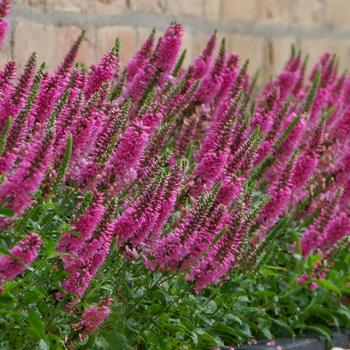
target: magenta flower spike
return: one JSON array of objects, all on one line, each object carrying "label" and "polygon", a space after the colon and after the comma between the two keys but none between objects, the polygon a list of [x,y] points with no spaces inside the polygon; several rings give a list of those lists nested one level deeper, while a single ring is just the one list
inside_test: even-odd
[{"label": "magenta flower spike", "polygon": [[176,165],[172,167],[172,170],[168,178],[165,183],[164,187],[161,194],[161,199],[158,208],[158,216],[150,233],[149,240],[151,243],[158,239],[162,231],[164,226],[172,213],[175,207],[177,197],[179,193],[183,179],[183,169]]},{"label": "magenta flower spike", "polygon": [[295,173],[298,169],[297,168],[297,163],[295,160],[296,154],[295,152],[286,165],[282,170],[278,178],[272,183],[267,192],[270,197],[270,199],[261,211],[259,215],[258,222],[261,226],[260,232],[259,233],[260,237],[264,237],[267,231],[274,225],[277,220],[286,210],[289,203],[291,199],[292,193],[292,189],[294,184],[292,179],[295,179]]},{"label": "magenta flower spike", "polygon": [[42,241],[41,237],[34,233],[30,233],[26,238],[19,242],[19,245],[14,246],[10,251],[11,255],[0,256],[0,287],[4,282],[12,280],[26,269],[26,265],[30,264],[37,258]]},{"label": "magenta flower spike", "polygon": [[72,225],[74,230],[73,232],[68,232],[63,235],[57,245],[56,249],[59,253],[70,254],[73,256],[62,255],[62,259],[64,263],[66,268],[70,261],[74,260],[76,255],[80,250],[83,246],[85,242],[91,239],[93,233],[97,226],[100,222],[105,212],[105,208],[103,204],[103,197],[100,193],[96,195],[96,200],[91,208],[87,209],[81,217]]},{"label": "magenta flower spike", "polygon": [[1,19],[0,20],[0,43],[1,47],[7,34],[10,26],[8,21]]},{"label": "magenta flower spike", "polygon": [[110,314],[110,306],[112,305],[113,301],[112,297],[108,297],[96,306],[90,306],[85,310],[77,327],[83,337],[90,335],[107,319]]},{"label": "magenta flower spike", "polygon": [[326,52],[321,55],[318,61],[314,66],[310,74],[309,80],[312,81],[313,81],[316,75],[317,70],[320,69],[321,69],[321,75],[323,76],[325,71],[327,67],[327,64],[331,58],[331,56],[332,56],[330,52]]},{"label": "magenta flower spike", "polygon": [[[281,147],[281,151],[276,155],[279,160],[287,160],[297,148],[299,145],[305,132],[306,124],[305,116],[303,114],[300,119],[291,131]],[[296,113],[290,113],[285,119],[284,123],[282,124],[282,128],[286,128],[296,117]]]},{"label": "magenta flower spike", "polygon": [[350,102],[348,106],[347,104],[346,110],[341,115],[334,123],[334,125],[331,130],[334,137],[339,143],[343,143],[347,141],[348,137],[348,131],[350,127]]},{"label": "magenta flower spike", "polygon": [[162,73],[165,79],[172,68],[175,62],[179,52],[181,46],[183,35],[183,29],[182,25],[175,22],[170,26],[167,29],[161,38],[158,46],[155,51],[154,55],[151,60],[153,65]]},{"label": "magenta flower spike", "polygon": [[214,152],[216,151],[212,151],[204,154],[202,161],[198,165],[194,172],[194,176],[198,176],[202,179],[207,183],[214,183],[218,178],[226,163],[227,158],[227,154],[223,151]]},{"label": "magenta flower spike", "polygon": [[152,30],[151,34],[149,36],[143,44],[139,51],[129,60],[126,66],[127,76],[127,82],[130,83],[134,78],[139,71],[144,69],[148,63],[150,58],[151,57],[155,39],[155,30]]},{"label": "magenta flower spike", "polygon": [[103,181],[106,186],[112,186],[117,191],[121,188],[128,185],[132,181],[134,180],[135,172],[137,166],[140,160],[141,155],[147,143],[149,135],[142,123],[133,123],[125,132],[121,138],[108,163],[107,163],[105,171],[103,175]]},{"label": "magenta flower spike", "polygon": [[211,284],[216,282],[221,278],[226,275],[231,267],[234,263],[243,237],[242,236],[243,232],[241,225],[241,219],[236,216],[236,212],[234,210],[227,218],[227,230],[216,243],[215,245],[211,246],[208,252],[195,264],[191,268],[185,278],[194,284],[194,290],[197,294],[204,288]]},{"label": "magenta flower spike", "polygon": [[193,74],[193,79],[200,79],[208,73],[212,59],[213,53],[215,49],[217,38],[217,34],[218,33],[214,32],[209,39],[201,55],[195,58],[193,62],[194,71]]},{"label": "magenta flower spike", "polygon": [[13,85],[12,81],[14,77],[16,70],[16,63],[14,60],[10,60],[5,64],[4,68],[0,71],[0,97],[4,102],[2,102],[0,106],[1,110],[0,121],[0,128],[4,127],[10,115],[6,113],[6,110],[4,110],[4,103],[6,104],[8,100],[12,90]]},{"label": "magenta flower spike", "polygon": [[220,102],[223,103],[226,99],[231,91],[231,88],[234,82],[237,77],[238,72],[237,71],[239,66],[240,60],[238,55],[232,53],[228,55],[225,68],[224,67],[223,74],[222,73],[223,79],[220,88],[216,96],[217,102],[217,103],[220,107]]},{"label": "magenta flower spike", "polygon": [[83,246],[79,249],[75,255],[75,257],[66,262],[66,268],[70,275],[63,281],[62,285],[66,292],[75,294],[78,298],[82,298],[90,284],[90,283],[104,262],[109,252],[112,241],[114,224],[110,222],[101,222],[97,228],[93,233],[92,237],[84,242]]},{"label": "magenta flower spike", "polygon": [[199,229],[189,236],[186,242],[186,249],[185,247],[186,254],[184,258],[182,259],[180,269],[186,269],[190,265],[197,261],[199,257],[200,257],[209,250],[210,245],[214,240],[219,233],[224,227],[225,221],[225,210],[223,205],[217,205],[211,214],[208,218],[206,223],[203,227]]},{"label": "magenta flower spike", "polygon": [[12,81],[16,72],[16,61],[14,60],[8,60],[3,69],[0,72],[0,91],[2,98],[8,93],[12,86]]},{"label": "magenta flower spike", "polygon": [[4,20],[4,17],[8,16],[12,2],[12,0],[2,0],[0,3],[0,44],[1,46],[7,33],[9,28],[9,22],[6,20]]},{"label": "magenta flower spike", "polygon": [[225,44],[225,40],[223,40],[220,48],[219,53],[209,74],[204,77],[201,81],[201,83],[196,94],[196,98],[202,103],[208,103],[218,90],[223,82],[225,72],[226,54]]},{"label": "magenta flower spike", "polygon": [[47,170],[52,161],[52,139],[49,133],[47,133],[33,141],[27,150],[21,163],[14,172],[10,174],[6,181],[0,185],[0,202],[4,203],[18,215],[31,205],[32,201],[32,196],[34,193],[40,186]]},{"label": "magenta flower spike", "polygon": [[85,91],[86,98],[88,99],[100,89],[104,83],[112,79],[118,64],[118,55],[114,49],[108,53],[104,55],[99,64],[92,66],[88,76]]},{"label": "magenta flower spike", "polygon": [[297,73],[288,71],[283,71],[278,77],[276,82],[279,87],[280,93],[280,97],[283,101],[284,100],[289,96],[295,87],[296,84],[299,78],[299,76]]},{"label": "magenta flower spike", "polygon": [[325,251],[339,241],[344,237],[350,234],[350,220],[347,213],[342,212],[337,214],[329,223],[324,231],[318,238],[317,246],[322,250]]},{"label": "magenta flower spike", "polygon": [[85,35],[85,31],[82,31],[81,33],[68,52],[64,58],[62,62],[58,67],[55,73],[59,76],[65,77],[70,71],[73,65],[78,53],[78,51],[80,47]]},{"label": "magenta flower spike", "polygon": [[133,102],[135,107],[139,101],[144,95],[146,88],[151,85],[152,80],[156,78],[157,70],[153,64],[148,63],[143,70],[139,70],[135,77],[131,82],[127,84],[125,89],[123,93],[123,98],[125,101],[130,97]]},{"label": "magenta flower spike", "polygon": [[217,201],[225,206],[227,206],[235,200],[241,194],[243,182],[244,182],[244,178],[245,177],[241,176],[231,175],[233,176],[226,176],[224,179],[217,195]]},{"label": "magenta flower spike", "polygon": [[63,95],[62,86],[62,80],[57,76],[53,74],[52,75],[48,74],[43,80],[33,109],[30,114],[28,124],[28,131],[32,132],[32,134],[40,131],[48,120],[54,109],[56,104],[61,96]]},{"label": "magenta flower spike", "polygon": [[0,3],[0,18],[1,18],[5,17],[9,15],[11,6],[12,4],[12,0],[2,0]]},{"label": "magenta flower spike", "polygon": [[73,150],[71,158],[70,167],[70,171],[69,175],[79,178],[82,169],[86,164],[88,156],[94,149],[95,143],[102,128],[104,122],[106,118],[105,113],[99,110],[95,110],[89,115],[85,116],[81,116],[79,125],[79,129],[74,130],[77,134],[73,134]]},{"label": "magenta flower spike", "polygon": [[13,121],[16,119],[18,113],[22,110],[29,95],[33,80],[36,68],[36,55],[35,53],[30,56],[27,62],[23,72],[19,78],[17,84],[13,86],[13,91],[11,97],[5,100],[1,107],[1,113],[5,116],[11,116]]},{"label": "magenta flower spike", "polygon": [[65,148],[68,135],[72,134],[76,135],[78,125],[77,121],[80,121],[82,109],[84,104],[83,97],[81,91],[85,85],[85,75],[82,71],[78,70],[74,70],[70,77],[70,94],[67,103],[62,112],[58,117],[56,123],[56,129],[55,148],[57,147],[58,150],[56,159],[60,157],[63,153]]},{"label": "magenta flower spike", "polygon": [[270,131],[270,129],[273,123],[274,116],[277,115],[276,111],[279,106],[279,96],[280,98],[279,89],[267,86],[263,94],[263,98],[259,105],[255,114],[252,119],[251,126],[254,130],[257,126],[259,129],[266,134]]},{"label": "magenta flower spike", "polygon": [[310,178],[314,173],[317,167],[318,159],[317,154],[311,152],[307,151],[302,152],[298,159],[296,163],[295,169],[292,181],[294,187],[299,193],[304,186]]}]

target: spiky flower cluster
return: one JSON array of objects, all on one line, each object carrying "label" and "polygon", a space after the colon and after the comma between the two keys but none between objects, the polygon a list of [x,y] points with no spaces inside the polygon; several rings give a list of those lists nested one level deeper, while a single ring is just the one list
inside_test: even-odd
[{"label": "spiky flower cluster", "polygon": [[[78,193],[75,211],[67,219],[71,229],[59,238],[56,248],[61,260],[61,267],[66,273],[62,283],[63,289],[72,300],[83,298],[91,282],[112,250],[121,250],[127,259],[143,258],[149,270],[183,272],[196,292],[234,273],[245,274],[258,269],[262,264],[271,241],[284,232],[286,222],[281,219],[287,215],[301,221],[307,212],[315,218],[300,240],[304,257],[315,251],[326,257],[350,231],[349,213],[350,185],[349,165],[350,144],[346,137],[350,126],[350,76],[339,75],[336,58],[327,53],[317,63],[308,79],[301,53],[293,50],[282,72],[257,95],[245,61],[241,63],[237,55],[227,51],[224,39],[216,52],[217,33],[211,36],[201,55],[193,60],[188,67],[183,67],[184,55],[179,55],[183,32],[181,24],[172,23],[155,45],[155,31],[123,69],[119,61],[119,41],[97,64],[87,68],[74,62],[84,32],[76,41],[60,66],[54,72],[46,72],[43,65],[38,68],[35,53],[30,57],[22,73],[15,79],[16,61],[9,61],[0,72],[0,177],[0,206],[13,211],[12,218],[2,217],[0,223],[2,230],[8,230],[35,205],[35,195],[39,190],[44,198],[54,198],[63,192]],[[0,258],[0,284],[14,278],[37,257],[41,239],[35,234],[31,234]],[[108,315],[110,299],[106,303],[86,309],[79,327],[84,337],[94,331]],[[6,15],[9,2],[4,0],[0,9],[0,16]]]}]

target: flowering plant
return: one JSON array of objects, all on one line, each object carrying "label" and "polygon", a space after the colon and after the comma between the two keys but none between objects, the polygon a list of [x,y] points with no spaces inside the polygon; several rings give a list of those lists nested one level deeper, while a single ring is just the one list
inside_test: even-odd
[{"label": "flowering plant", "polygon": [[[40,349],[115,348],[117,343],[125,345],[152,344],[159,320],[164,324],[175,315],[182,320],[186,312],[179,306],[183,303],[201,310],[197,303],[205,299],[205,312],[216,314],[217,300],[225,300],[225,286],[231,283],[241,284],[239,303],[249,301],[246,288],[265,283],[266,263],[276,263],[270,254],[285,246],[285,256],[299,256],[304,261],[289,282],[309,293],[319,286],[343,294],[326,279],[332,267],[349,258],[344,252],[348,246],[350,179],[348,168],[350,148],[346,130],[350,127],[350,80],[346,74],[339,74],[336,57],[326,53],[314,67],[308,80],[305,59],[294,48],[282,72],[258,92],[247,71],[248,62],[241,63],[237,55],[227,51],[223,39],[216,54],[217,34],[211,35],[201,55],[184,68],[185,51],[179,56],[183,31],[181,24],[173,23],[157,41],[155,30],[124,68],[119,63],[119,41],[90,69],[74,61],[85,32],[82,32],[60,65],[52,72],[47,72],[43,63],[38,69],[35,52],[30,56],[21,74],[16,78],[16,61],[10,60],[0,72],[0,202],[1,208],[0,305],[0,345],[4,348],[26,349],[37,345]],[[223,344],[220,332],[231,334],[229,339],[238,342],[250,337],[246,322],[234,335],[227,324],[203,324],[198,332],[181,329],[198,346]],[[186,343],[185,337],[169,336],[163,348],[173,348]],[[0,14],[3,18],[8,12],[10,1],[2,0]],[[165,332],[179,331],[171,320]],[[256,334],[272,335],[266,325]],[[2,39],[8,24],[0,20]],[[335,269],[341,277],[346,268]],[[222,311],[232,308],[223,302]],[[215,336],[207,332],[209,327]]]}]

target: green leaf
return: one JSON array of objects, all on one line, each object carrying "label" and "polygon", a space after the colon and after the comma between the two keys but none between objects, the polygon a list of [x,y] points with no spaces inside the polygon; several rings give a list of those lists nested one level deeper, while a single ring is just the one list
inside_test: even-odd
[{"label": "green leaf", "polygon": [[336,312],[338,314],[344,316],[350,321],[350,310],[346,307],[341,307],[337,309]]},{"label": "green leaf", "polygon": [[237,330],[238,333],[246,337],[252,337],[252,335],[250,327],[249,328],[248,324],[244,324],[243,327],[242,327],[238,329]]},{"label": "green leaf", "polygon": [[26,291],[26,292],[23,299],[23,303],[26,305],[32,304],[35,303],[43,298],[43,295],[39,290],[35,289],[34,290],[30,290]]},{"label": "green leaf", "polygon": [[13,303],[14,302],[14,298],[9,294],[0,294],[0,304],[7,305],[9,305]]},{"label": "green leaf", "polygon": [[192,340],[195,345],[198,345],[198,335],[194,332],[192,332],[191,335]]},{"label": "green leaf", "polygon": [[226,322],[231,320],[236,322],[237,323],[241,326],[243,325],[242,319],[236,315],[230,314],[229,314],[224,318],[225,322]]},{"label": "green leaf", "polygon": [[318,285],[324,288],[334,292],[339,295],[341,295],[341,292],[337,286],[331,281],[327,279],[322,279],[324,280],[319,280],[317,281]]},{"label": "green leaf", "polygon": [[218,323],[214,325],[213,330],[215,333],[219,333],[222,335],[228,335],[232,337],[237,337],[237,333],[235,332],[235,328],[234,328],[222,323]]},{"label": "green leaf", "polygon": [[282,328],[286,330],[287,330],[291,337],[295,337],[295,334],[292,328],[284,321],[280,319],[272,318],[271,317],[272,322],[273,322]]},{"label": "green leaf", "polygon": [[264,326],[261,330],[263,334],[266,339],[273,339],[273,336],[269,328],[265,327]]},{"label": "green leaf", "polygon": [[213,313],[217,310],[217,306],[215,301],[213,300],[212,300],[207,304],[205,309],[206,313],[212,314]]},{"label": "green leaf", "polygon": [[41,340],[41,339],[45,338],[45,329],[44,324],[41,318],[38,313],[33,310],[29,309],[28,311],[28,315],[29,329],[33,336],[37,338],[37,340]]},{"label": "green leaf", "polygon": [[307,325],[303,327],[306,329],[312,330],[323,335],[329,340],[331,340],[331,332],[329,328],[322,325]]},{"label": "green leaf", "polygon": [[131,348],[125,335],[121,333],[110,331],[112,332],[105,333],[104,336],[110,347],[110,349],[117,350],[124,350],[131,349]]},{"label": "green leaf", "polygon": [[8,208],[0,207],[0,216],[7,217],[13,217],[14,213],[12,209]]},{"label": "green leaf", "polygon": [[206,332],[204,332],[201,336],[200,334],[199,342],[207,347],[210,346],[221,346],[224,344],[218,339],[217,339],[208,333]]}]

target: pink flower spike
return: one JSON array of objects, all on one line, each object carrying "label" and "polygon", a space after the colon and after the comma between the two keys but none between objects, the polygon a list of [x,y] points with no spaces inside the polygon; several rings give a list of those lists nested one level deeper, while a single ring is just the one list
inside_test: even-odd
[{"label": "pink flower spike", "polygon": [[10,12],[10,8],[12,3],[12,0],[1,0],[0,3],[0,18],[2,18],[8,16]]},{"label": "pink flower spike", "polygon": [[155,31],[153,30],[140,49],[128,62],[126,66],[127,74],[127,82],[131,82],[134,78],[136,76],[137,72],[143,69],[144,69],[148,62],[151,55],[154,43],[155,35]]},{"label": "pink flower spike", "polygon": [[[25,270],[25,264],[28,265],[32,263],[36,258],[38,254],[42,241],[41,237],[35,233],[30,233],[24,240],[20,241],[20,244],[13,247],[10,251],[11,255],[0,256],[0,285],[7,281],[13,280],[14,278]],[[17,256],[18,260],[15,258]]]},{"label": "pink flower spike", "polygon": [[4,20],[0,20],[0,45],[1,47],[3,43],[6,35],[8,31],[9,27],[10,26],[8,21]]},{"label": "pink flower spike", "polygon": [[96,306],[89,306],[84,312],[78,326],[80,330],[82,336],[85,337],[92,334],[108,317],[110,314],[110,307],[113,302],[112,297],[107,297],[105,301],[102,302]]},{"label": "pink flower spike", "polygon": [[156,68],[162,72],[165,77],[173,66],[176,60],[181,45],[183,34],[183,29],[182,24],[174,23],[167,29],[161,38],[159,45],[152,59],[152,62]]},{"label": "pink flower spike", "polygon": [[318,284],[315,282],[311,282],[310,287],[311,290],[314,290],[318,288]]}]

